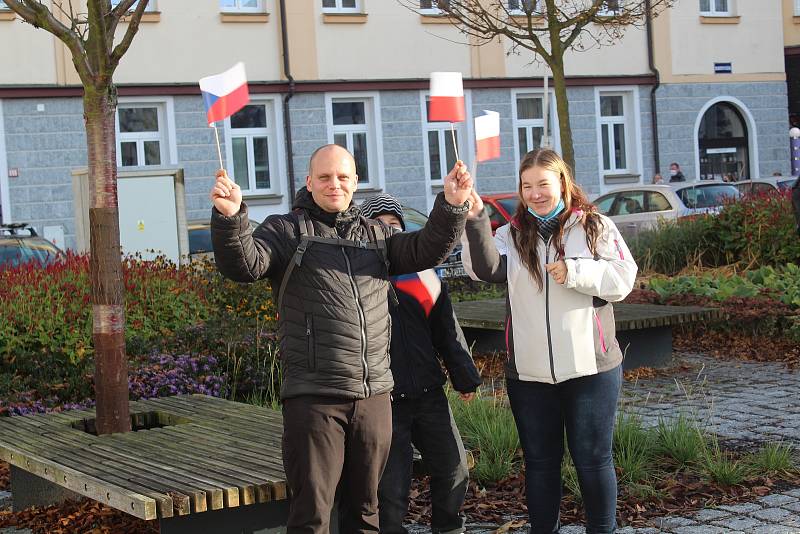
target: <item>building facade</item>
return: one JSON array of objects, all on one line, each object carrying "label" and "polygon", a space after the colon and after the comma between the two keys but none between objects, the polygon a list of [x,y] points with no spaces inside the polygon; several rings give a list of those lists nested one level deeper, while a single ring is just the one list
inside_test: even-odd
[{"label": "building facade", "polygon": [[[251,104],[218,128],[228,173],[240,184],[254,220],[289,210],[292,193],[304,184],[310,152],[324,143],[340,143],[355,153],[360,180],[358,198],[382,190],[397,196],[406,204],[427,212],[455,158],[454,137],[459,156],[471,165],[474,158],[473,118],[489,109],[501,114],[501,158],[477,165],[477,185],[481,192],[514,191],[520,156],[542,143],[546,115],[553,147],[561,149],[552,88],[545,111],[542,63],[499,40],[477,47],[425,0],[414,6],[403,0],[151,0],[138,34],[118,70],[117,161],[120,171],[181,168],[185,179],[187,219],[208,219],[210,206],[207,194],[219,165],[213,130],[208,127],[196,80],[244,61],[250,83]],[[727,173],[746,178],[789,172],[787,79],[784,52],[794,32],[795,0],[677,0],[675,6],[654,19],[649,27],[629,28],[615,46],[593,47],[588,39],[585,52],[569,52],[566,61],[569,107],[578,181],[591,197],[621,184],[650,182],[656,172],[666,173],[671,162],[678,162],[688,179],[718,178]],[[3,222],[29,222],[38,227],[60,227],[67,247],[76,247],[76,219],[73,180],[87,164],[80,84],[65,47],[49,34],[22,23],[0,3],[0,141],[0,205]],[[426,120],[428,80],[431,71],[461,71],[464,77],[468,121],[455,126]]]}]

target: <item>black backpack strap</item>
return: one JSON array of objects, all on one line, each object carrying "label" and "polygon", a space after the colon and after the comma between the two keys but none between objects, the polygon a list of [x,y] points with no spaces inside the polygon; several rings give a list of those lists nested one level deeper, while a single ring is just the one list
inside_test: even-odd
[{"label": "black backpack strap", "polygon": [[[370,232],[369,238],[374,241],[378,254],[384,263],[386,276],[388,280],[390,264],[388,257],[388,252],[386,242],[386,234],[387,228],[378,221],[367,219],[367,222]],[[393,285],[390,282],[389,287],[390,302],[394,306],[400,305]]]},{"label": "black backpack strap", "polygon": [[300,241],[284,273],[278,293],[277,308],[279,315],[282,310],[282,303],[285,290],[294,268],[300,266],[302,262],[303,256],[311,242],[320,238],[315,238],[313,223],[307,215],[304,209],[297,212],[298,218],[298,225]]}]

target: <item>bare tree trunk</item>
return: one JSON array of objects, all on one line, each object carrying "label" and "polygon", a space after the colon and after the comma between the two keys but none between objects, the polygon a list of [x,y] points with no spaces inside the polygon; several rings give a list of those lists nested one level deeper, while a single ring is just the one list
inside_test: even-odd
[{"label": "bare tree trunk", "polygon": [[90,253],[93,317],[93,337],[95,352],[95,389],[97,408],[96,428],[99,434],[130,431],[128,392],[127,361],[125,347],[125,316],[123,275],[120,251],[116,167],[115,124],[116,90],[110,82],[84,88],[84,114],[87,137],[89,176],[92,195],[90,213]]},{"label": "bare tree trunk", "polygon": [[562,55],[560,64],[550,66],[553,74],[553,85],[559,122],[559,128],[562,156],[563,158],[576,174],[574,151],[572,134],[570,122],[569,107]]}]

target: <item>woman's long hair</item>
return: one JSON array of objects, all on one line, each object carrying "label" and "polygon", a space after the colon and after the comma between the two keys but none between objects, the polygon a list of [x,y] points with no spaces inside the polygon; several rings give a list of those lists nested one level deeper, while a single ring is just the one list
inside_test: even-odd
[{"label": "woman's long hair", "polygon": [[[559,224],[551,238],[557,253],[557,259],[563,259],[564,253],[563,238],[566,222],[573,213],[577,214],[586,234],[587,244],[592,254],[596,254],[597,242],[602,231],[603,223],[594,205],[590,203],[586,195],[574,181],[572,171],[565,161],[553,150],[545,148],[538,148],[526,154],[520,163],[518,189],[520,201],[511,225],[511,235],[520,258],[541,291],[544,284],[544,275],[539,264],[537,245],[540,238],[538,231],[539,221],[529,213],[522,195],[522,173],[530,168],[537,167],[554,172],[560,176],[561,192],[565,208],[558,216]],[[556,258],[549,258],[550,262],[556,261]]]}]

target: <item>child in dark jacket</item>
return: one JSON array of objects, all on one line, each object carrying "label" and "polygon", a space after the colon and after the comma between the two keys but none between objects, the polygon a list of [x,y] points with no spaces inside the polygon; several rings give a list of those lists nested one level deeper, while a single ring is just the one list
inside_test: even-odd
[{"label": "child in dark jacket", "polygon": [[[445,366],[453,386],[465,400],[470,400],[481,381],[454,313],[447,289],[432,269],[423,272],[391,278],[400,305],[389,308],[392,320],[391,369],[395,384],[392,394],[393,433],[390,453],[379,487],[380,532],[387,534],[407,534],[402,522],[406,516],[412,474],[413,444],[420,451],[426,468],[431,477],[432,533],[464,533],[464,515],[459,511],[464,501],[469,476],[462,439],[452,417],[443,387],[447,380],[441,365]],[[378,219],[389,225],[405,229],[401,205],[388,194],[380,194],[364,201],[360,211],[365,217]]]}]

